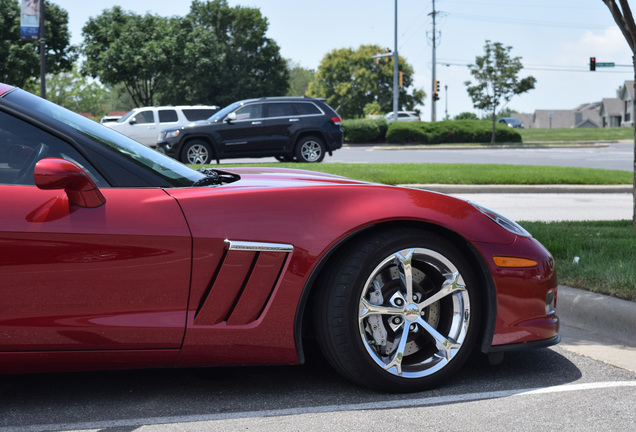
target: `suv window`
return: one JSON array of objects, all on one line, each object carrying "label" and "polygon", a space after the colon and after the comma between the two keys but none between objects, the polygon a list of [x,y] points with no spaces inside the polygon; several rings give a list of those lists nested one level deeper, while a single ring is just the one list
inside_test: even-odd
[{"label": "suv window", "polygon": [[135,119],[137,124],[141,124],[154,123],[154,116],[152,111],[150,110],[145,110],[147,111],[142,111],[135,115],[134,119]]},{"label": "suv window", "polygon": [[178,120],[178,116],[175,110],[160,110],[158,111],[159,117],[159,121],[160,123],[164,123],[177,122]]},{"label": "suv window", "polygon": [[263,118],[263,104],[258,103],[256,104],[252,104],[246,105],[236,110],[237,120],[243,120],[256,119]]},{"label": "suv window", "polygon": [[202,108],[200,109],[183,109],[183,113],[188,120],[191,121],[205,120],[212,116],[217,110],[211,109],[206,109]]},{"label": "suv window", "polygon": [[294,107],[299,115],[318,115],[322,114],[321,110],[314,104],[309,102],[297,102],[293,103]]},{"label": "suv window", "polygon": [[295,110],[293,106],[288,102],[281,103],[275,102],[277,103],[271,103],[267,104],[268,113],[266,117],[289,117],[297,115]]}]

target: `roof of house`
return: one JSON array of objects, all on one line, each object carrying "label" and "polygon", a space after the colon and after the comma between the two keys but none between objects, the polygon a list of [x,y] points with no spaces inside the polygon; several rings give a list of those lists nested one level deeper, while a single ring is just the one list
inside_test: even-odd
[{"label": "roof of house", "polygon": [[601,116],[605,117],[614,116],[621,116],[622,112],[622,101],[618,98],[604,98],[601,103]]}]

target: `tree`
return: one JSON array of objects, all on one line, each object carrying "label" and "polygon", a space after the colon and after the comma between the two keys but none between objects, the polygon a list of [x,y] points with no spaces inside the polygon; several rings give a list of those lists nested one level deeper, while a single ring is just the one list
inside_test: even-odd
[{"label": "tree", "polygon": [[169,86],[172,67],[179,59],[179,49],[177,41],[180,24],[175,18],[168,18],[147,14],[143,16],[130,12],[125,12],[118,5],[111,9],[103,11],[101,15],[89,19],[82,31],[84,38],[81,51],[85,58],[82,67],[82,72],[98,79],[104,84],[112,86],[123,84],[137,106],[154,105],[157,93],[163,88]]},{"label": "tree", "polygon": [[479,119],[477,115],[475,113],[469,112],[462,112],[454,117],[454,120],[477,120]]},{"label": "tree", "polygon": [[204,103],[224,106],[241,99],[269,96],[282,96],[286,94],[289,86],[289,73],[285,62],[275,41],[266,37],[268,22],[259,9],[239,6],[230,7],[226,0],[201,1],[194,0],[191,5],[190,12],[182,21],[182,30],[180,42],[181,54],[179,60],[180,67],[174,69],[175,74],[170,91],[162,95],[162,103]]},{"label": "tree", "polygon": [[[75,112],[82,113],[89,113],[95,117],[105,115],[107,111],[106,104],[109,92],[98,82],[80,74],[76,65],[70,72],[62,72],[55,74],[46,74],[46,92],[48,100]],[[34,94],[39,94],[40,88],[39,79],[28,82],[24,89]]]},{"label": "tree", "polygon": [[306,95],[310,82],[314,79],[315,71],[310,69],[306,69],[302,67],[297,63],[288,60],[289,80],[289,88],[287,94],[289,96],[301,96]]},{"label": "tree", "polygon": [[[626,40],[633,54],[636,54],[636,26],[635,21],[627,0],[619,0],[620,8],[615,0],[603,0],[603,1],[609,9],[614,19]],[[636,230],[636,132],[635,130],[634,141],[634,166],[633,211],[633,226]],[[636,57],[632,56],[632,61],[634,68],[634,74],[636,79]],[[636,80],[635,81],[634,89],[636,92]]]},{"label": "tree", "polygon": [[[30,79],[37,79],[40,75],[40,57],[38,41],[22,41],[20,33],[20,9],[19,2],[12,0],[0,0],[0,63],[0,82],[2,82],[20,87],[24,87]],[[70,34],[68,28],[68,12],[53,3],[46,2],[45,17],[45,29],[46,47],[45,60],[47,73],[56,73],[70,70],[76,58],[75,48],[70,45]]]},{"label": "tree", "polygon": [[[377,62],[372,57],[382,49],[376,45],[362,45],[356,50],[349,48],[336,49],[327,54],[323,59],[313,80],[310,84],[308,93],[312,96],[326,98],[328,103],[335,108],[342,117],[353,118],[362,116],[366,105],[375,101],[379,103],[383,111],[392,111],[393,101],[393,71],[392,58],[388,57]],[[403,58],[398,57],[398,69],[403,72],[403,86],[399,88],[398,101],[401,110],[413,110],[415,106],[423,103],[425,95],[424,91],[414,88],[409,91],[413,81],[413,69]]]},{"label": "tree", "polygon": [[518,73],[523,68],[520,57],[510,58],[511,46],[505,47],[499,42],[492,43],[487,40],[485,46],[485,55],[476,57],[475,63],[468,66],[476,82],[475,86],[471,81],[466,81],[467,90],[473,102],[474,107],[486,111],[492,119],[492,128],[491,143],[495,142],[496,113],[499,105],[508,103],[512,97],[526,92],[534,88],[537,79],[531,76],[519,80]]}]

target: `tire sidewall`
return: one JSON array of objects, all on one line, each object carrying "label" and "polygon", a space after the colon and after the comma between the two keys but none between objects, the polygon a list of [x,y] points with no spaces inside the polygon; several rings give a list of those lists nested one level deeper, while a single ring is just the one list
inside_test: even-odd
[{"label": "tire sidewall", "polygon": [[192,147],[196,146],[200,146],[204,147],[207,151],[207,157],[206,161],[205,161],[200,164],[209,164],[212,160],[214,152],[213,151],[212,146],[208,143],[204,141],[198,140],[194,140],[185,144],[182,151],[182,160],[184,163],[193,164],[193,162],[189,162],[188,153]]},{"label": "tire sidewall", "polygon": [[[324,159],[326,150],[326,146],[321,139],[315,136],[307,136],[300,139],[296,147],[295,154],[296,158],[299,162],[312,163],[320,162]],[[313,160],[308,160],[303,157],[303,147],[310,141],[316,142],[320,147],[320,154],[317,159]]]}]

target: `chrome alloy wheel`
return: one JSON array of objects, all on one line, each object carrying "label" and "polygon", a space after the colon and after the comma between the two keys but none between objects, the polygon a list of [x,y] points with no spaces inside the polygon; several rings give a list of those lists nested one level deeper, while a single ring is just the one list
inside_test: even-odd
[{"label": "chrome alloy wheel", "polygon": [[323,150],[321,144],[316,141],[312,140],[308,140],[302,144],[300,152],[303,160],[307,162],[316,162],[320,160],[323,154]]},{"label": "chrome alloy wheel", "polygon": [[205,164],[209,162],[210,158],[210,153],[207,147],[203,144],[195,143],[188,148],[186,154],[186,158],[189,164]]},{"label": "chrome alloy wheel", "polygon": [[462,275],[449,259],[437,252],[422,248],[410,248],[401,250],[387,257],[372,271],[365,284],[359,300],[358,315],[359,335],[367,352],[375,363],[390,374],[405,378],[420,378],[429,376],[442,369],[454,358],[461,348],[467,335],[470,324],[471,312],[469,296]]}]

